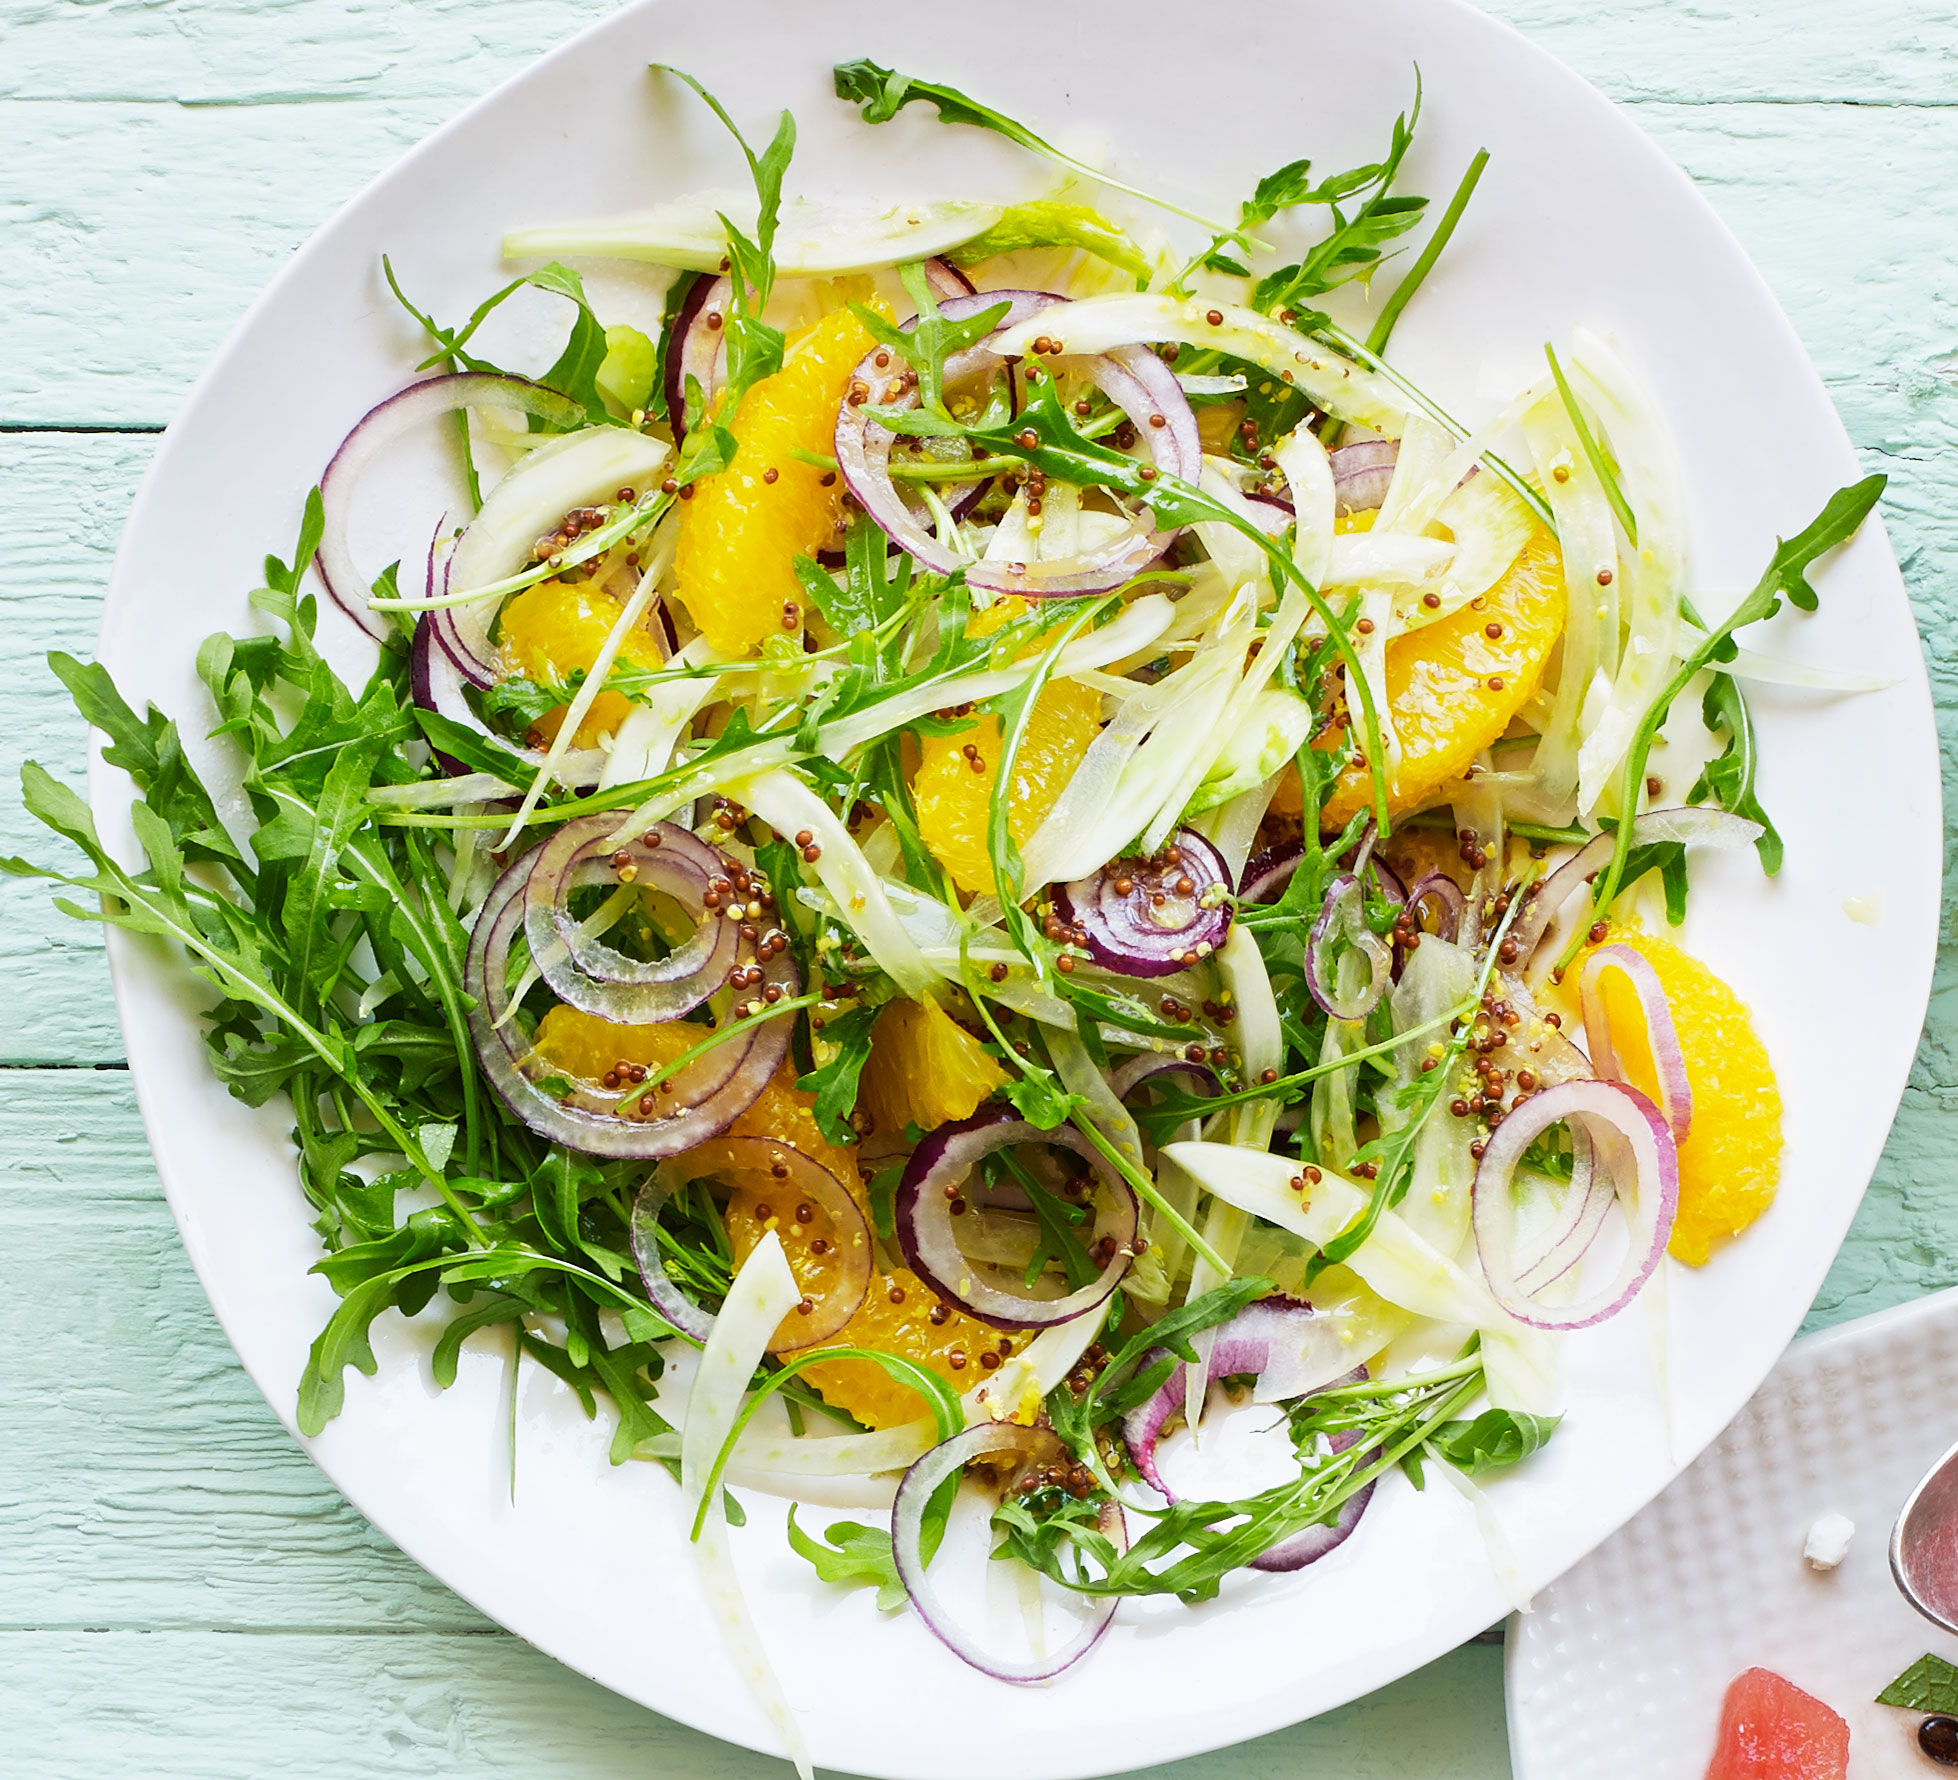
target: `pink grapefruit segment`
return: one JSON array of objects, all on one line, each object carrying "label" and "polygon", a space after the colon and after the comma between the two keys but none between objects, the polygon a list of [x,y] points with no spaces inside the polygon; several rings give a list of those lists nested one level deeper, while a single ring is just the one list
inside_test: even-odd
[{"label": "pink grapefruit segment", "polygon": [[1770,1670],[1751,1668],[1735,1679],[1726,1693],[1716,1750],[1705,1780],[1847,1780],[1850,1735],[1848,1724],[1831,1708]]}]

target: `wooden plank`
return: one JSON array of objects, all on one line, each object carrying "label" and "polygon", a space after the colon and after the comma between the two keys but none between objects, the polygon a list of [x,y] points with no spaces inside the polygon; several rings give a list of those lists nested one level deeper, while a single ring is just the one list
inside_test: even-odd
[{"label": "wooden plank", "polygon": [[[0,1684],[12,1770],[39,1780],[99,1780],[105,1766],[148,1780],[264,1780],[269,1774],[334,1775],[336,1780],[396,1780],[404,1774],[577,1776],[577,1780],[779,1780],[782,1761],[740,1750],[636,1708],[510,1637],[248,1635],[65,1632],[29,1636],[0,1634]],[[1498,1648],[1470,1646],[1343,1710],[1213,1755],[1151,1768],[1132,1780],[1263,1780],[1264,1776],[1338,1774],[1346,1780],[1460,1780],[1508,1773]]]},{"label": "wooden plank", "polygon": [[[371,8],[353,0],[205,0],[194,6],[17,6],[0,35],[0,96],[71,102],[143,100],[197,106],[469,99],[612,8],[609,0],[418,0],[413,9]],[[1485,7],[1617,97],[1951,103],[1954,70],[1953,6],[1910,0],[1865,0],[1850,13],[1833,0],[1778,0],[1774,6],[1656,5],[1650,0],[1493,0]]]},{"label": "wooden plank", "polygon": [[[17,778],[22,760],[37,759],[60,777],[81,784],[86,730],[44,659],[51,648],[92,658],[108,566],[123,518],[156,441],[143,436],[0,434],[0,576],[0,706],[8,715],[0,730],[0,852],[73,868],[80,859],[21,809]],[[11,1018],[0,1024],[0,1064],[92,1063],[120,1059],[123,1051],[110,997],[99,929],[56,912],[47,883],[0,876],[0,968],[8,984]]]},{"label": "wooden plank", "polygon": [[[0,277],[13,296],[8,353],[0,361],[0,423],[161,424],[253,295],[336,206],[455,108],[448,98],[194,108],[107,102],[67,106],[0,100]],[[1950,302],[1918,270],[1954,200],[1945,169],[1958,164],[1958,111],[1920,106],[1651,103],[1634,105],[1633,116],[1694,174],[1768,275],[1859,434],[1872,440],[1929,421],[1948,428],[1953,389],[1936,369],[1951,340]]]},{"label": "wooden plank", "polygon": [[16,1334],[0,1355],[0,1627],[276,1627],[480,1630],[487,1622],[401,1554],[346,1503],[285,1431],[237,1362],[197,1284],[161,1196],[125,1072],[10,1071],[0,1092],[0,1298],[14,1309]]}]

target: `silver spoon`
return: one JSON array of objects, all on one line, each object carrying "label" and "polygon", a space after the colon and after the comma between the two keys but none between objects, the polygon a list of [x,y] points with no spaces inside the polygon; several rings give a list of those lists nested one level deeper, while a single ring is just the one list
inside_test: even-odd
[{"label": "silver spoon", "polygon": [[1890,1565],[1900,1591],[1915,1609],[1947,1631],[1958,1632],[1958,1446],[1954,1446],[1924,1476],[1904,1505],[1893,1530],[1890,1543]]}]

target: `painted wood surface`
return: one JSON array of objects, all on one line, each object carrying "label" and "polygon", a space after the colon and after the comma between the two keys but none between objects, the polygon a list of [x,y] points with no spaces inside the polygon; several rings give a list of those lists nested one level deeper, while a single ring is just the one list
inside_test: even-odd
[{"label": "painted wood surface", "polygon": [[[11,881],[0,887],[0,950],[11,1014],[0,1030],[0,1290],[12,1326],[0,1362],[0,1769],[42,1780],[449,1774],[750,1780],[780,1766],[672,1725],[592,1686],[486,1622],[368,1528],[294,1446],[234,1361],[180,1252],[136,1119],[97,937]],[[609,7],[589,0],[0,0],[0,711],[0,783],[29,755],[78,780],[84,736],[41,661],[49,647],[89,652],[114,539],[159,428],[254,293],[334,207],[460,105]],[[1958,201],[1958,4],[1943,0],[1498,0],[1492,9],[1610,92],[1702,185],[1762,267],[1810,347],[1865,458],[1893,475],[1887,514],[1927,641],[1948,767],[1958,734],[1958,340],[1950,244]],[[1809,1320],[1816,1327],[1958,1281],[1958,976],[1947,944],[1911,1087],[1869,1197]],[[1151,1771],[1160,1780],[1336,1775],[1368,1780],[1492,1780],[1506,1772],[1498,1650],[1471,1646],[1347,1710],[1228,1752]],[[11,795],[0,797],[0,851],[30,851],[35,839]]]}]

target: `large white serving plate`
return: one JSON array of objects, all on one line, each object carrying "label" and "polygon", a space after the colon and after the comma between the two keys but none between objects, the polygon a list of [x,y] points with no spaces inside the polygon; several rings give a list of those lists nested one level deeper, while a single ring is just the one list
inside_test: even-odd
[{"label": "large white serving plate", "polygon": [[[361,195],[296,256],[224,348],[170,430],[138,499],[114,574],[101,652],[124,686],[204,728],[191,657],[208,631],[250,626],[244,599],[267,549],[287,549],[305,492],[354,418],[401,382],[421,348],[382,287],[379,256],[388,251],[421,301],[457,318],[505,275],[496,246],[505,225],[626,209],[741,175],[731,147],[694,100],[642,73],[652,58],[687,66],[763,137],[784,104],[802,125],[793,187],[878,200],[1033,192],[1046,175],[1004,144],[916,110],[874,132],[828,94],[830,63],[860,54],[954,81],[1183,201],[1222,210],[1271,167],[1306,152],[1326,171],[1375,157],[1421,66],[1428,106],[1406,185],[1444,197],[1478,145],[1494,158],[1456,246],[1400,326],[1396,357],[1470,419],[1541,365],[1540,345],[1582,323],[1611,330],[1656,391],[1684,454],[1699,584],[1730,592],[1753,582],[1771,545],[1859,470],[1815,373],[1761,280],[1688,181],[1590,87],[1513,34],[1453,0],[1175,7],[1124,0],[1001,0],[977,16],[855,0],[649,4],[600,23],[470,109]],[[1671,1405],[1656,1388],[1651,1317],[1634,1313],[1569,1343],[1567,1426],[1545,1455],[1489,1493],[1526,1588],[1542,1587],[1633,1514],[1726,1424],[1773,1364],[1807,1307],[1864,1191],[1906,1076],[1928,991],[1937,908],[1941,816],[1930,700],[1906,598],[1880,527],[1828,567],[1820,615],[1779,620],[1774,649],[1895,681],[1870,697],[1762,694],[1763,796],[1787,836],[1788,868],[1770,885],[1747,856],[1698,864],[1690,941],[1750,1002],[1782,1075],[1788,1146],[1780,1201],[1745,1241],[1669,1287]],[[1324,1710],[1410,1671],[1503,1615],[1509,1604],[1467,1503],[1392,1480],[1347,1548],[1299,1577],[1252,1579],[1205,1608],[1130,1604],[1095,1657],[1052,1687],[1014,1692],[961,1667],[912,1616],[878,1619],[867,1593],[829,1593],[782,1543],[778,1505],[755,1500],[737,1558],[820,1765],[911,1780],[1086,1777],[1209,1750]],[[541,1371],[526,1371],[515,1502],[506,1466],[503,1349],[473,1341],[454,1390],[434,1389],[424,1329],[387,1320],[376,1380],[352,1378],[347,1413],[308,1448],[346,1494],[410,1554],[504,1625],[619,1692],[739,1743],[778,1747],[709,1624],[663,1471],[606,1464],[607,1439]],[[111,948],[129,1055],[157,1160],[189,1253],[244,1364],[288,1422],[307,1346],[331,1309],[278,1107],[249,1112],[213,1082],[194,1028],[195,991],[177,965],[117,935]],[[93,794],[111,844],[127,844],[126,782],[97,766]],[[1883,904],[1874,926],[1847,919],[1843,898],[1875,891]],[[1854,1008],[1855,1043],[1825,1038],[1824,1014]]]},{"label": "large white serving plate", "polygon": [[[1887,1559],[1890,1531],[1912,1488],[1958,1436],[1958,1291],[1948,1291],[1798,1341],[1724,1433],[1660,1498],[1551,1587],[1511,1627],[1507,1662],[1510,1736],[1517,1780],[1699,1780],[1712,1753],[1726,1686],[1746,1668],[1767,1667],[1823,1700],[1850,1723],[1850,1780],[1899,1780],[1938,1772],[1914,1741],[1922,1715],[1877,1705],[1876,1694],[1924,1652],[1958,1658],[1958,1639],[1921,1617],[1896,1589]],[[1857,1526],[1847,1559],[1834,1572],[1816,1573],[1800,1557],[1808,1527],[1823,1513],[1846,1514]]]}]

